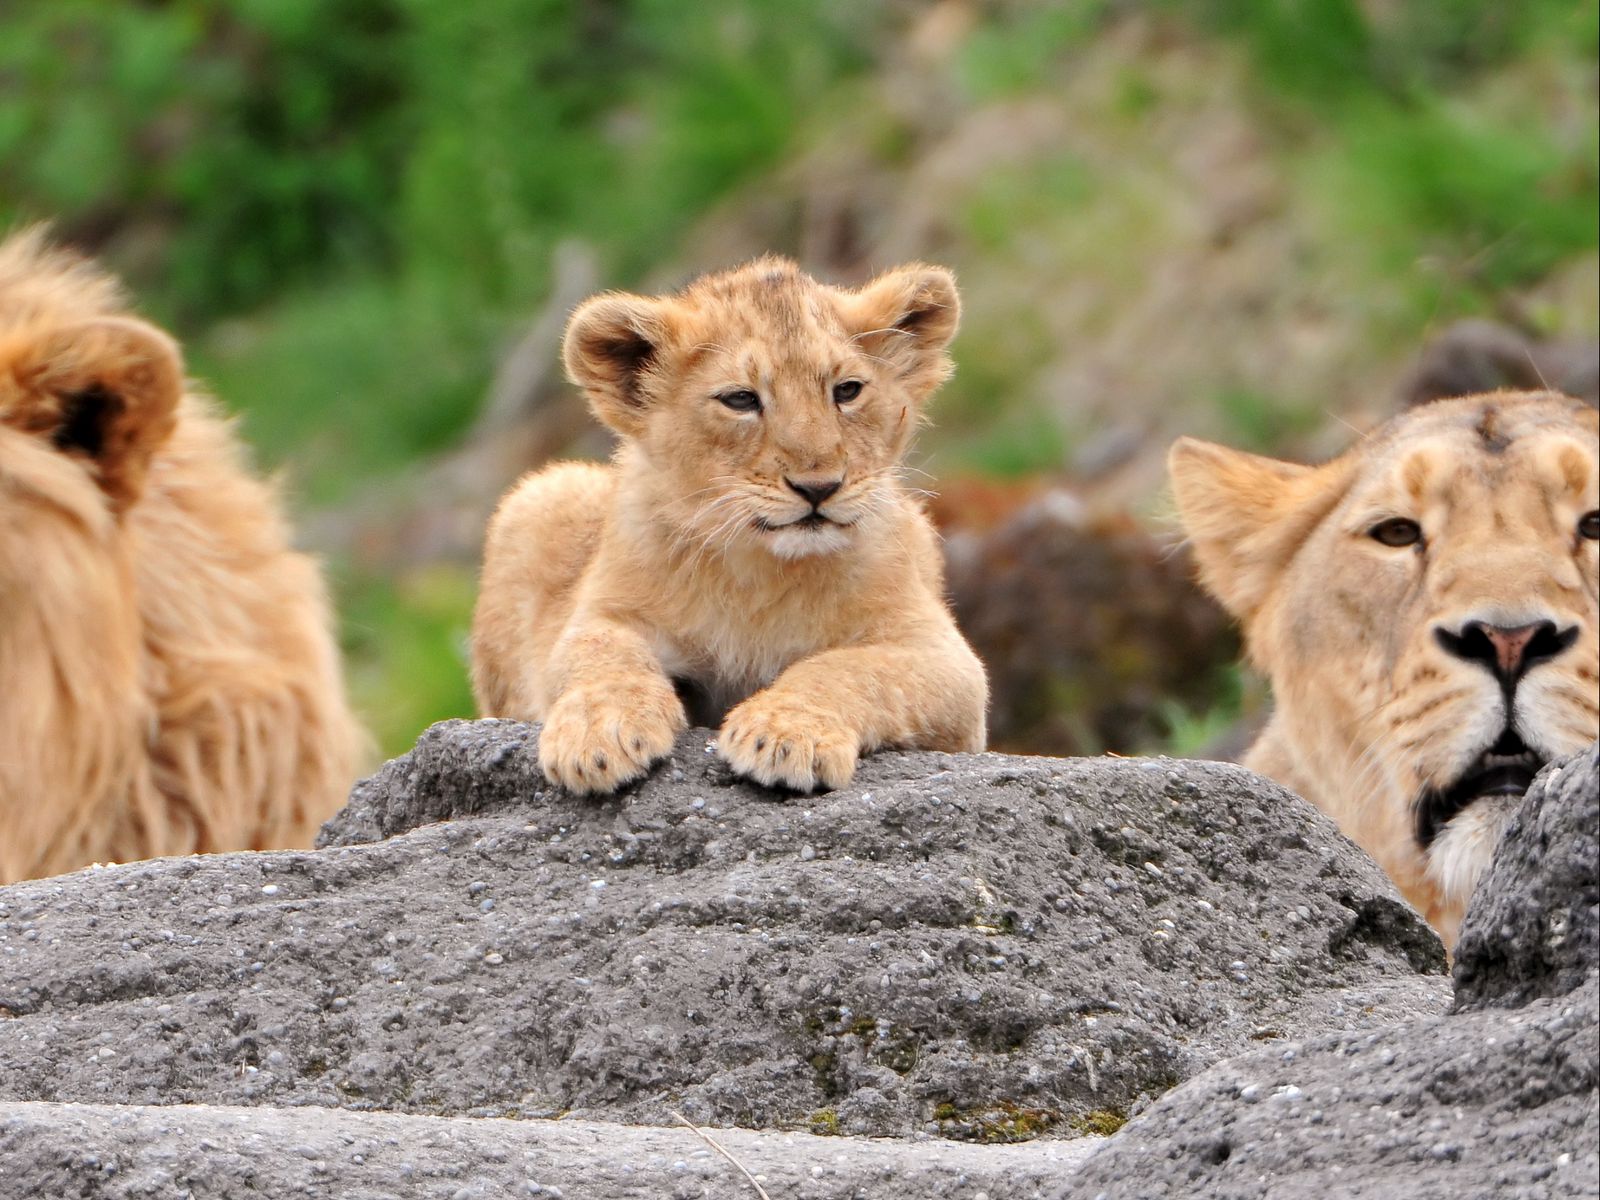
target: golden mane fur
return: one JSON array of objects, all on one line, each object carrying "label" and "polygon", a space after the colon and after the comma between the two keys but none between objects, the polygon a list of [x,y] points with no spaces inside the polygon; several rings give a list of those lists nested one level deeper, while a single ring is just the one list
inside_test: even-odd
[{"label": "golden mane fur", "polygon": [[314,562],[292,550],[274,492],[246,469],[236,437],[206,401],[185,391],[179,349],[162,331],[128,314],[116,284],[85,261],[50,247],[37,230],[0,243],[0,665],[0,882],[67,871],[92,862],[201,851],[304,845],[345,795],[365,739],[346,706],[323,585]]},{"label": "golden mane fur", "polygon": [[1475,884],[1533,771],[1546,760],[1581,749],[1600,733],[1597,711],[1597,578],[1600,574],[1600,475],[1596,410],[1553,393],[1498,393],[1438,402],[1402,414],[1339,458],[1319,468],[1283,463],[1184,438],[1173,448],[1170,464],[1177,500],[1206,585],[1244,625],[1250,657],[1270,678],[1276,703],[1271,722],[1244,761],[1323,807],[1387,872],[1451,945]]},{"label": "golden mane fur", "polygon": [[946,376],[960,307],[953,279],[939,267],[907,266],[852,292],[821,285],[784,260],[768,258],[658,298],[613,294],[595,297],[574,313],[563,344],[567,371],[622,442],[611,466],[562,464],[528,476],[507,495],[490,523],[472,646],[475,691],[483,714],[541,721],[540,760],[549,779],[579,792],[608,792],[647,772],[689,720],[678,688],[697,701],[697,720],[722,723],[718,751],[739,772],[761,782],[803,789],[848,783],[860,754],[885,746],[977,750],[985,743],[986,679],[945,605],[937,539],[915,496],[900,481],[901,462],[929,397]]}]

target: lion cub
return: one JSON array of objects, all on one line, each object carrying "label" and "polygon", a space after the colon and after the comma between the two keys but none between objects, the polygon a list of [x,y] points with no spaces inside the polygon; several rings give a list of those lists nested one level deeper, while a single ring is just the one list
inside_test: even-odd
[{"label": "lion cub", "polygon": [[31,231],[0,243],[0,713],[0,883],[75,869],[91,862],[203,851],[308,845],[321,821],[341,804],[358,770],[366,739],[347,707],[322,579],[314,561],[293,551],[275,492],[247,469],[232,428],[206,400],[186,392],[179,349],[165,333],[129,314],[113,280]]},{"label": "lion cub", "polygon": [[846,785],[860,755],[885,746],[977,751],[985,745],[986,676],[943,601],[941,557],[932,528],[898,471],[928,399],[951,370],[946,349],[958,325],[959,303],[952,275],[936,267],[908,265],[851,292],[819,284],[785,259],[765,258],[660,298],[608,293],[585,302],[572,317],[562,347],[567,372],[622,443],[610,467],[561,463],[526,477],[505,497],[489,524],[472,644],[474,687],[481,713],[543,722],[539,755],[547,778],[578,793],[606,793],[642,776],[689,723],[679,687],[723,720],[718,752],[740,775],[804,791]]}]

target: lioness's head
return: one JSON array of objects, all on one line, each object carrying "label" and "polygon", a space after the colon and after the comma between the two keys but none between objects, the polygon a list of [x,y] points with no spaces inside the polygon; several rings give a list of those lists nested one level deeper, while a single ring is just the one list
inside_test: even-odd
[{"label": "lioness's head", "polygon": [[821,285],[784,259],[766,258],[729,272],[703,277],[678,293],[660,298],[608,293],[585,302],[572,317],[562,348],[568,375],[585,390],[596,416],[630,443],[649,468],[661,513],[695,546],[757,546],[781,559],[830,554],[846,549],[881,512],[893,494],[890,483],[918,423],[923,404],[950,372],[947,346],[958,327],[959,303],[954,280],[945,269],[921,265],[901,267],[854,291]]},{"label": "lioness's head", "polygon": [[1183,522],[1193,540],[1204,582],[1244,625],[1250,656],[1271,678],[1277,711],[1250,764],[1283,779],[1329,811],[1450,939],[1507,816],[1542,764],[1597,737],[1597,576],[1600,572],[1600,505],[1596,410],[1553,393],[1497,393],[1433,403],[1398,417],[1324,467],[1292,465],[1184,438],[1173,449],[1169,463]]}]

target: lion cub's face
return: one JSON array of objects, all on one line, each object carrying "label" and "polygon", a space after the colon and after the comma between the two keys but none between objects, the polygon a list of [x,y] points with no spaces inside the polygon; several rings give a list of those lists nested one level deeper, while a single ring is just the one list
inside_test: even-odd
[{"label": "lion cub's face", "polygon": [[597,416],[635,446],[651,479],[626,481],[644,488],[692,553],[752,545],[780,558],[833,554],[849,548],[893,500],[891,482],[918,421],[923,403],[950,371],[945,349],[958,326],[959,305],[953,278],[938,267],[912,266],[893,271],[854,292],[821,285],[784,260],[767,258],[734,271],[701,279],[677,295],[655,298],[613,294],[591,299],[574,314],[563,351],[568,373],[587,393]]},{"label": "lion cub's face", "polygon": [[1178,498],[1208,585],[1245,624],[1252,656],[1273,678],[1279,727],[1304,788],[1392,870],[1411,868],[1445,905],[1464,905],[1506,818],[1540,766],[1597,738],[1597,576],[1600,572],[1600,503],[1596,411],[1553,394],[1505,393],[1434,403],[1401,416],[1340,459],[1322,468],[1297,467],[1188,441],[1174,449],[1172,467]]}]

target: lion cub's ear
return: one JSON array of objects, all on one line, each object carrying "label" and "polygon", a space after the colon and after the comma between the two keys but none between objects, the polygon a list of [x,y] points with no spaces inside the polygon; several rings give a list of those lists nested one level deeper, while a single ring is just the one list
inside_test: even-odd
[{"label": "lion cub's ear", "polygon": [[944,268],[922,264],[912,264],[886,272],[854,292],[846,293],[842,303],[845,319],[859,344],[894,368],[918,400],[923,399],[948,378],[953,366],[946,351],[960,324],[960,302],[954,276]]},{"label": "lion cub's ear", "polygon": [[1310,467],[1276,460],[1185,437],[1178,440],[1169,452],[1168,467],[1183,527],[1192,541],[1203,583],[1235,617],[1248,624],[1272,593],[1283,571],[1305,539],[1341,498],[1347,473],[1340,460],[1325,467]]},{"label": "lion cub's ear", "polygon": [[100,485],[116,509],[124,509],[141,495],[151,455],[172,434],[183,387],[183,363],[176,342],[154,326],[135,318],[107,317],[51,329],[13,360],[12,373],[21,390],[21,399],[5,419],[25,431],[45,437],[61,452],[90,461]]},{"label": "lion cub's ear", "polygon": [[650,400],[648,388],[670,330],[667,302],[625,293],[610,293],[592,298],[578,307],[568,324],[563,343],[563,360],[569,379],[585,392],[598,419],[617,432],[628,436],[639,434]]}]

